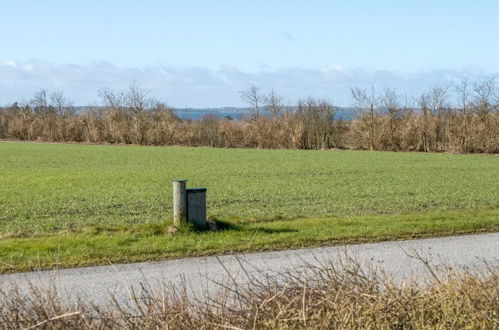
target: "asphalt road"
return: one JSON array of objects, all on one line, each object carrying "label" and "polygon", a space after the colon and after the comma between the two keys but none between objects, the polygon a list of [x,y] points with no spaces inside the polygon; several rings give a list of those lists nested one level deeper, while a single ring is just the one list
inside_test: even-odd
[{"label": "asphalt road", "polygon": [[405,281],[413,277],[423,281],[430,277],[422,262],[411,256],[416,252],[426,258],[441,272],[451,266],[454,270],[462,270],[466,268],[478,269],[485,266],[484,260],[490,265],[499,265],[499,233],[460,236],[393,242],[339,246],[283,251],[195,258],[154,262],[115,265],[0,275],[0,286],[6,290],[17,284],[25,291],[31,284],[44,287],[55,286],[62,296],[71,299],[78,297],[90,300],[98,305],[107,303],[111,292],[124,301],[129,300],[131,296],[140,291],[140,286],[147,285],[155,290],[166,289],[170,285],[179,286],[183,283],[187,284],[190,294],[200,297],[204,294],[212,295],[221,288],[214,282],[230,282],[236,285],[244,285],[248,280],[246,272],[253,276],[272,276],[287,270],[298,270],[308,264],[317,266],[321,261],[337,262],[347,256],[352,257],[366,267],[374,266],[385,271],[398,281]]}]

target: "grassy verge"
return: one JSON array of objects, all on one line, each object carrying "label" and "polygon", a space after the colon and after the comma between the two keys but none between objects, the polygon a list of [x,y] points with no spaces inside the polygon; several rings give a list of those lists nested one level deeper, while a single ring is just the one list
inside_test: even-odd
[{"label": "grassy verge", "polygon": [[0,272],[9,272],[80,266],[98,265],[112,263],[167,259],[217,254],[233,252],[244,252],[317,246],[329,244],[338,244],[372,242],[469,233],[490,232],[499,231],[499,210],[486,210],[451,212],[436,212],[400,215],[386,215],[327,218],[300,218],[292,220],[279,220],[263,222],[228,222],[224,224],[224,229],[217,232],[181,232],[174,234],[168,234],[167,229],[169,223],[162,223],[110,226],[103,225],[86,227],[35,236],[5,238],[0,241]]}]

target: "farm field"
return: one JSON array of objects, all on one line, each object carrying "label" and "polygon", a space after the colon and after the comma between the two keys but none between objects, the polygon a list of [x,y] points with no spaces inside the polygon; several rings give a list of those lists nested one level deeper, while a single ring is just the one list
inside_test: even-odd
[{"label": "farm field", "polygon": [[[145,260],[227,252],[294,247],[336,243],[359,242],[472,232],[499,231],[499,157],[491,155],[462,155],[349,151],[316,151],[117,146],[1,142],[0,150],[0,271],[8,271],[105,263]],[[203,186],[208,188],[208,215],[224,223],[227,229],[219,232],[167,234],[166,227],[171,224],[171,181],[174,177],[188,179],[188,187]]]}]

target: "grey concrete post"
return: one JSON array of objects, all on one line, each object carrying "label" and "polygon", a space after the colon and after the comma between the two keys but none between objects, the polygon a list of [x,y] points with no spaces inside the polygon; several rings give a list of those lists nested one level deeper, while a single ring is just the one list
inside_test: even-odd
[{"label": "grey concrete post", "polygon": [[187,180],[173,180],[173,217],[174,225],[178,227],[183,223],[187,223],[187,203],[186,184]]},{"label": "grey concrete post", "polygon": [[199,229],[207,229],[206,212],[206,188],[188,188],[187,191],[187,212],[188,222],[192,224]]}]

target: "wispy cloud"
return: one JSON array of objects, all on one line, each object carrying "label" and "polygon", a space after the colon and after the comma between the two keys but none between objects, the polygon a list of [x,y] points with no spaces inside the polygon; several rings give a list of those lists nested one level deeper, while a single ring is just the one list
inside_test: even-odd
[{"label": "wispy cloud", "polygon": [[396,88],[401,92],[415,95],[436,84],[450,84],[465,78],[475,79],[484,74],[479,68],[467,68],[460,70],[449,70],[441,69],[412,73],[364,68],[346,68],[339,65],[332,65],[321,68],[311,69],[297,67],[274,70],[263,70],[255,73],[245,72],[231,65],[225,65],[217,70],[212,70],[202,67],[185,67],[154,65],[140,67],[121,67],[105,62],[86,64],[58,64],[40,60],[31,60],[22,62],[11,61],[0,64],[0,104],[4,104],[17,100],[27,100],[37,89],[61,90],[77,104],[85,105],[96,101],[97,90],[104,87],[115,89],[125,89],[133,79],[139,84],[149,89],[151,96],[177,107],[189,106],[197,107],[238,106],[244,105],[238,92],[251,84],[256,84],[264,90],[274,88],[289,102],[294,102],[298,99],[310,96],[328,98],[336,105],[350,105],[350,87],[374,84],[381,87],[388,86]]},{"label": "wispy cloud", "polygon": [[3,64],[10,67],[15,67],[13,68],[17,67],[17,65],[15,61],[7,61]]}]

